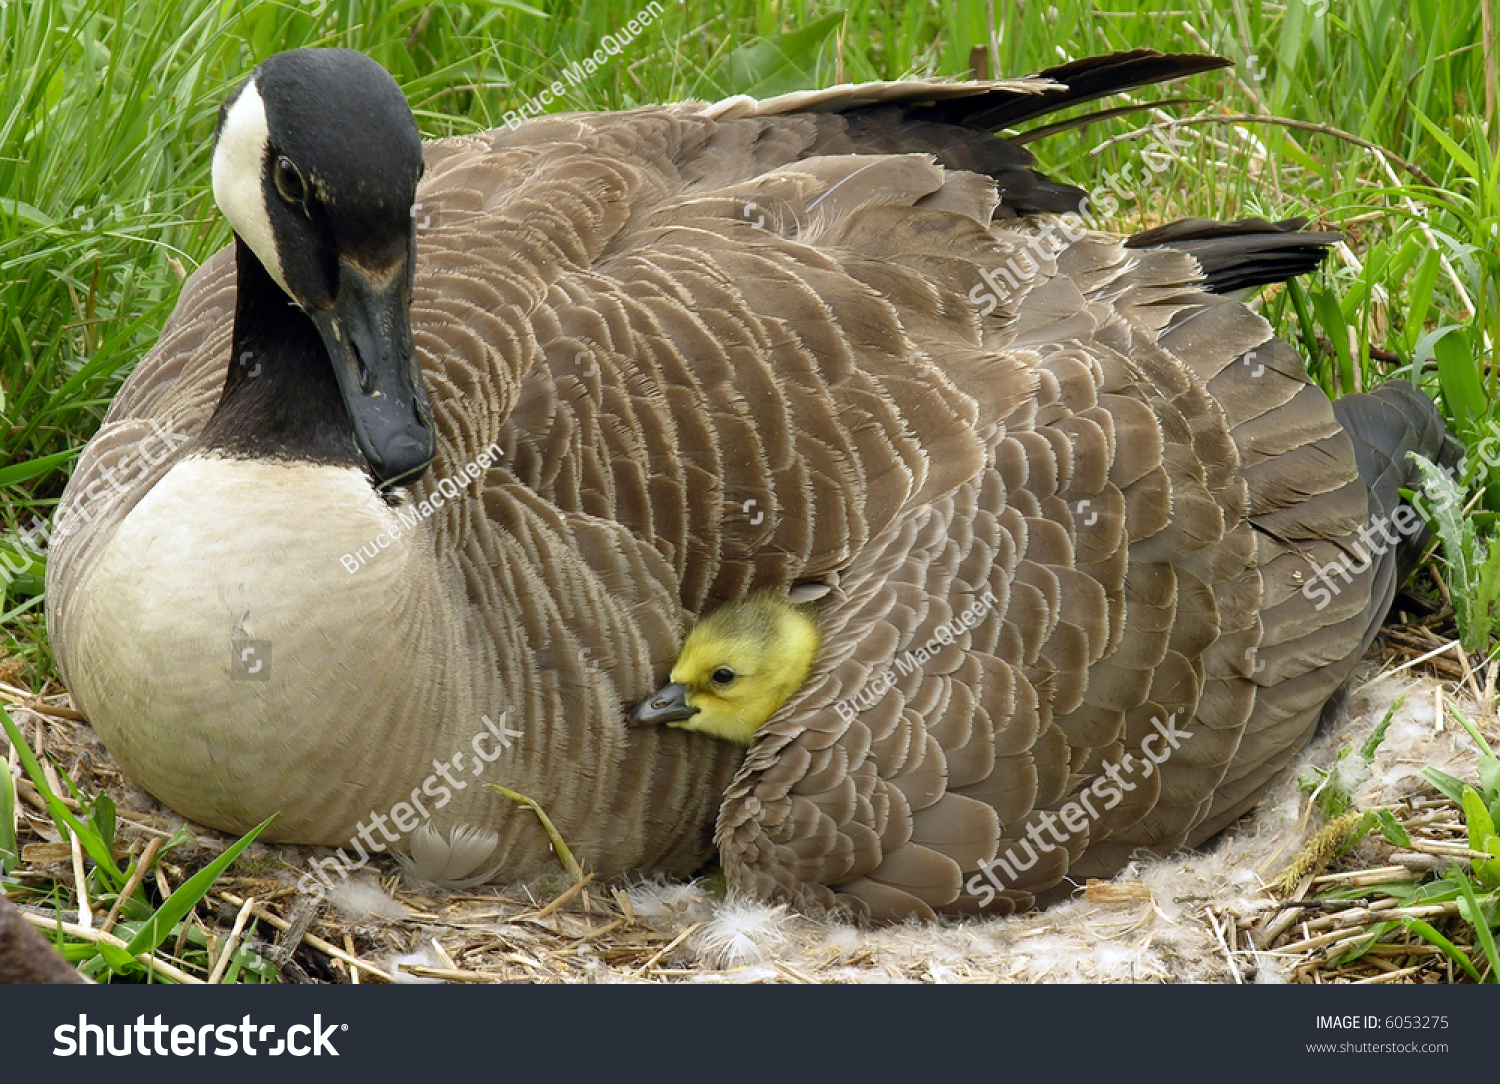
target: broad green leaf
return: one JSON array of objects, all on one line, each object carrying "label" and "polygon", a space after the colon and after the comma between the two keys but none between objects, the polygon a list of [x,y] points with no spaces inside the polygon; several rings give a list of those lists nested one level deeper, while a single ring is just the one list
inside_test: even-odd
[{"label": "broad green leaf", "polygon": [[1433,345],[1440,384],[1447,407],[1463,432],[1470,433],[1486,414],[1489,403],[1480,379],[1472,344],[1466,329],[1455,326],[1435,341]]},{"label": "broad green leaf", "polygon": [[1411,841],[1408,833],[1387,807],[1382,807],[1374,811],[1376,822],[1384,838],[1395,846],[1406,848],[1410,847]]},{"label": "broad green leaf", "polygon": [[1477,614],[1472,607],[1474,578],[1471,564],[1477,545],[1473,521],[1463,514],[1463,493],[1450,477],[1430,461],[1414,451],[1406,455],[1419,468],[1434,528],[1442,541],[1444,557],[1450,572],[1450,589],[1456,618],[1465,651],[1474,652],[1488,640],[1487,614]]},{"label": "broad green leaf", "polygon": [[1478,765],[1478,771],[1484,792],[1490,795],[1496,795],[1500,801],[1500,762],[1492,758],[1481,758]]},{"label": "broad green leaf", "polygon": [[[1494,822],[1480,794],[1471,787],[1465,787],[1462,798],[1462,805],[1466,820],[1470,847],[1477,851],[1489,851],[1496,839]],[[1500,888],[1500,861],[1475,859],[1472,863],[1475,875],[1486,889]]]},{"label": "broad green leaf", "polygon": [[101,942],[96,944],[98,952],[110,969],[118,974],[124,974],[141,969],[143,965],[124,949],[112,944]]},{"label": "broad green leaf", "polygon": [[1462,806],[1465,814],[1469,835],[1470,846],[1474,849],[1479,850],[1484,848],[1485,841],[1495,836],[1495,826],[1490,814],[1478,792],[1474,788],[1466,786],[1462,798]]},{"label": "broad green leaf", "polygon": [[115,804],[109,796],[101,793],[88,804],[88,821],[103,841],[112,845],[116,834],[116,813]]},{"label": "broad green leaf", "polygon": [[1420,774],[1437,789],[1456,804],[1462,804],[1464,788],[1468,785],[1462,781],[1436,768],[1426,767],[1421,770]]},{"label": "broad green leaf", "polygon": [[810,87],[814,84],[818,55],[824,44],[844,20],[844,12],[836,12],[815,21],[806,27],[772,38],[766,38],[737,49],[724,58],[711,77],[723,93],[766,97]]}]

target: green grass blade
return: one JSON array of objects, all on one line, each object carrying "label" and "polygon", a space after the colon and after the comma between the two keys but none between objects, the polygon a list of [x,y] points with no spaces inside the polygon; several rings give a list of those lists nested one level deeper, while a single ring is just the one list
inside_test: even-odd
[{"label": "green grass blade", "polygon": [[1462,781],[1438,769],[1431,767],[1421,769],[1420,775],[1457,805],[1462,803],[1464,790],[1467,785]]},{"label": "green grass blade", "polygon": [[20,851],[15,828],[16,795],[13,778],[7,765],[0,761],[0,874],[7,873],[19,863]]},{"label": "green grass blade", "polygon": [[1354,392],[1353,359],[1350,350],[1349,328],[1338,299],[1330,290],[1317,290],[1311,296],[1313,306],[1326,337],[1330,340],[1338,360],[1340,376],[1339,386],[1344,394]]},{"label": "green grass blade", "polygon": [[1465,173],[1472,177],[1482,177],[1482,171],[1477,161],[1443,130],[1432,122],[1420,109],[1413,109],[1416,118],[1432,135],[1443,149]]},{"label": "green grass blade", "polygon": [[61,452],[5,467],[0,469],[0,487],[12,486],[45,474],[65,464],[78,454],[77,448]]},{"label": "green grass blade", "polygon": [[1488,961],[1490,970],[1489,981],[1493,983],[1500,983],[1500,959],[1497,955],[1496,943],[1488,921],[1468,878],[1456,868],[1450,871],[1450,878],[1456,882],[1461,895],[1461,911],[1466,907],[1468,913],[1464,916],[1475,930],[1476,938]]},{"label": "green grass blade", "polygon": [[1384,837],[1395,846],[1408,849],[1411,845],[1409,834],[1388,808],[1382,807],[1373,811],[1376,823]]},{"label": "green grass blade", "polygon": [[146,922],[128,944],[127,951],[133,956],[152,953],[197,904],[219,877],[275,818],[273,814],[254,828],[203,869],[179,886]]},{"label": "green grass blade", "polygon": [[1441,950],[1463,969],[1477,983],[1482,982],[1481,976],[1467,955],[1428,923],[1416,918],[1404,917],[1400,919],[1402,925]]},{"label": "green grass blade", "polygon": [[[1494,802],[1500,795],[1500,760],[1482,733],[1473,722],[1449,705],[1448,712],[1466,731],[1479,749],[1478,773],[1486,802]],[[1454,799],[1462,804],[1462,797]]]},{"label": "green grass blade", "polygon": [[1396,921],[1386,921],[1377,923],[1371,927],[1369,933],[1349,949],[1329,962],[1329,967],[1342,967],[1364,956],[1387,934],[1397,927]]},{"label": "green grass blade", "polygon": [[538,818],[552,845],[553,849],[569,876],[576,881],[582,879],[583,873],[579,864],[549,816],[538,802],[527,796],[497,784],[490,784],[491,788],[512,801],[530,808]]},{"label": "green grass blade", "polygon": [[1404,704],[1404,696],[1398,696],[1391,704],[1380,722],[1360,749],[1360,756],[1368,765],[1373,762],[1380,746],[1383,742],[1395,715]]},{"label": "green grass blade", "polygon": [[0,711],[0,723],[4,729],[32,783],[47,802],[49,813],[59,827],[64,826],[78,837],[81,844],[117,890],[124,886],[125,876],[115,864],[111,850],[112,840],[103,840],[92,827],[81,822],[50,790],[39,765],[17,726],[6,711]]},{"label": "green grass blade", "polygon": [[1472,433],[1491,407],[1482,385],[1468,333],[1463,327],[1453,327],[1450,331],[1436,340],[1433,345],[1439,378],[1445,402],[1452,416],[1463,433]]}]

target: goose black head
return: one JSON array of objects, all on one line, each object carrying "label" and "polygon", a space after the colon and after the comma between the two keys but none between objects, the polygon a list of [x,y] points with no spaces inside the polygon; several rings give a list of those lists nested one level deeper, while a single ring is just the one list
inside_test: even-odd
[{"label": "goose black head", "polygon": [[370,58],[349,49],[303,49],[276,54],[260,65],[221,107],[212,164],[214,198],[237,235],[280,289],[310,318],[325,349],[359,450],[381,482],[414,478],[432,461],[436,450],[427,397],[411,334],[410,310],[415,261],[414,196],[423,167],[422,144],[404,95],[389,74]]}]

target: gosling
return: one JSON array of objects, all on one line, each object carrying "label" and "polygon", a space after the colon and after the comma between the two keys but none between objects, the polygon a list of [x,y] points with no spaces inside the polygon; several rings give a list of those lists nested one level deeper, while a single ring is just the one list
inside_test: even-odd
[{"label": "gosling", "polygon": [[698,623],[686,639],[665,687],[636,705],[630,714],[631,726],[665,724],[748,746],[757,732],[808,678],[821,642],[818,625],[805,608],[769,593],[760,593],[724,606]]}]

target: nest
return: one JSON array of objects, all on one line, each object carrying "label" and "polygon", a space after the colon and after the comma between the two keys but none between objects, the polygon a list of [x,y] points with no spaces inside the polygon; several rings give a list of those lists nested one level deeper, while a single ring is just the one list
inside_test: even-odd
[{"label": "nest", "polygon": [[[1301,762],[1328,765],[1341,745],[1364,740],[1399,694],[1405,699],[1356,799],[1355,809],[1385,806],[1406,831],[1410,846],[1396,847],[1377,834],[1339,854],[1346,832],[1326,827],[1293,773],[1278,783],[1256,810],[1205,851],[1135,861],[1111,882],[1093,882],[1046,911],[985,920],[869,929],[725,896],[720,876],[679,884],[637,879],[601,883],[589,875],[452,892],[406,882],[398,869],[375,864],[314,899],[296,889],[317,848],[253,844],[150,959],[156,977],[185,982],[230,978],[316,983],[421,982],[1198,982],[1411,983],[1474,981],[1452,958],[1401,920],[1424,922],[1484,965],[1456,902],[1405,905],[1391,890],[1411,886],[1471,860],[1462,811],[1416,773],[1427,764],[1472,779],[1476,751],[1467,735],[1444,719],[1444,700],[1455,702],[1493,731],[1495,666],[1482,689],[1467,668],[1434,666],[1403,631],[1385,644],[1407,663],[1400,674],[1369,683],[1351,699],[1350,719],[1314,742]],[[145,888],[157,903],[226,848],[231,838],[182,820],[126,780],[61,690],[0,684],[2,695],[49,774],[62,770],[83,795],[108,793],[116,804],[119,857],[154,852]],[[23,863],[9,874],[13,901],[43,930],[64,922],[70,940],[109,941],[116,916],[78,896],[88,859],[58,833],[39,792],[21,777],[16,818]],[[54,794],[69,793],[59,777],[47,779]]]}]

